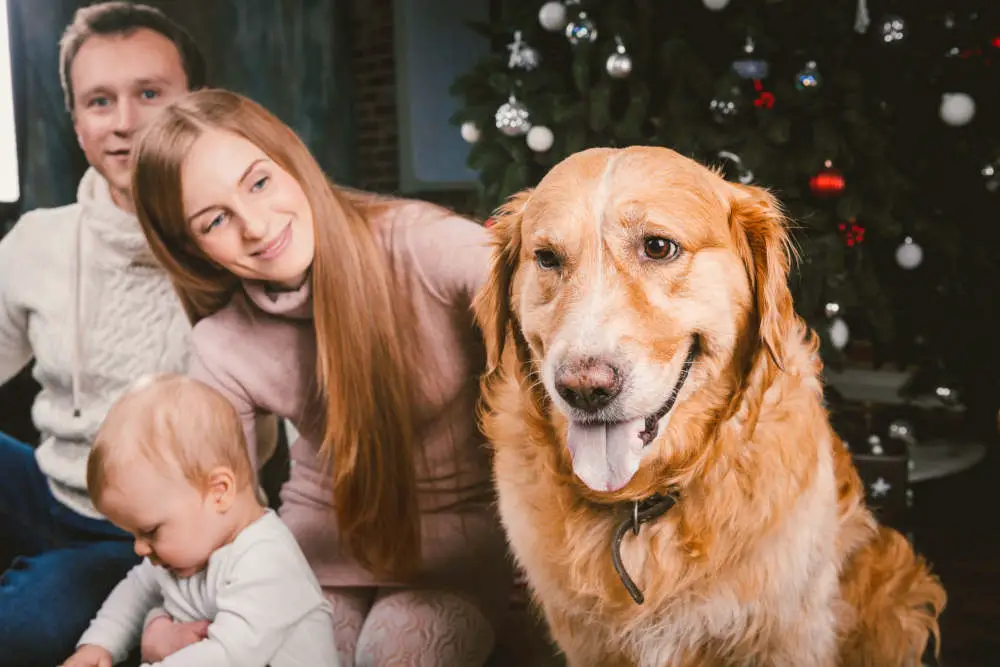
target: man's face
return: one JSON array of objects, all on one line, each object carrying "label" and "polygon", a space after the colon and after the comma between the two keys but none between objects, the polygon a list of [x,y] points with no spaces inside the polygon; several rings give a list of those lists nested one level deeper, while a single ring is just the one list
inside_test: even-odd
[{"label": "man's face", "polygon": [[152,30],[142,28],[126,35],[92,36],[83,43],[71,65],[69,76],[73,91],[73,114],[74,128],[87,160],[109,183],[113,199],[118,206],[129,211],[135,210],[130,197],[131,155],[137,134],[161,108],[185,94],[189,87],[179,51],[169,39]]}]

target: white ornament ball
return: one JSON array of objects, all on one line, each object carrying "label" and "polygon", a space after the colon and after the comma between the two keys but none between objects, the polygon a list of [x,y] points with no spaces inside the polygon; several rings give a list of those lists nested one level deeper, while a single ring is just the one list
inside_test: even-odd
[{"label": "white ornament ball", "polygon": [[943,93],[939,112],[942,120],[947,124],[951,126],[962,126],[970,122],[975,114],[975,102],[972,97],[965,93]]},{"label": "white ornament ball", "polygon": [[705,7],[712,11],[720,11],[726,8],[729,4],[731,0],[702,0]]},{"label": "white ornament ball", "polygon": [[612,78],[620,79],[628,77],[632,70],[632,62],[631,58],[627,53],[621,52],[617,52],[610,55],[606,62],[606,70]]},{"label": "white ornament ball", "polygon": [[552,1],[544,4],[539,11],[539,24],[546,30],[552,32],[557,32],[563,30],[567,22],[566,15],[566,7],[560,2]]},{"label": "white ornament ball", "polygon": [[460,130],[462,138],[467,142],[471,144],[479,141],[481,133],[476,124],[471,121],[466,121],[461,126],[461,130]]},{"label": "white ornament ball", "polygon": [[841,318],[837,316],[831,323],[828,331],[831,343],[837,350],[842,350],[847,346],[850,335],[849,329],[845,321]]},{"label": "white ornament ball", "polygon": [[543,152],[547,151],[552,147],[554,140],[553,132],[548,128],[544,126],[534,126],[527,132],[526,142],[529,148],[535,152]]},{"label": "white ornament ball", "polygon": [[922,263],[923,255],[923,251],[920,245],[915,242],[911,237],[906,237],[903,242],[897,249],[895,255],[897,263],[903,268],[907,270],[911,270],[916,268]]}]

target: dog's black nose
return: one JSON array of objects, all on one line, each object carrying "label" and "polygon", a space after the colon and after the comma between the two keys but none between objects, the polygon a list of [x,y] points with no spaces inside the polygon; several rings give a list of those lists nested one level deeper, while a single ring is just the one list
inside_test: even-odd
[{"label": "dog's black nose", "polygon": [[557,371],[555,377],[555,386],[560,396],[575,408],[585,411],[597,411],[607,406],[620,393],[622,386],[622,373],[615,366],[599,358],[590,357],[564,363]]}]

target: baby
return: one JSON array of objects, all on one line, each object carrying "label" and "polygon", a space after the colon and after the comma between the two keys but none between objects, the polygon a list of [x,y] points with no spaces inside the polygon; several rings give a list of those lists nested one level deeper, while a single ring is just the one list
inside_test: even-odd
[{"label": "baby", "polygon": [[[189,635],[176,643],[183,647],[154,664],[164,666],[338,667],[333,635],[332,610],[296,541],[280,519],[260,504],[240,421],[232,405],[213,389],[193,379],[175,375],[161,375],[138,382],[113,405],[98,433],[88,463],[88,488],[96,506],[113,523],[135,536],[135,552],[145,559],[112,591],[64,667],[111,667],[138,645],[145,623],[172,623]],[[192,629],[195,621],[208,621],[197,636]]]}]

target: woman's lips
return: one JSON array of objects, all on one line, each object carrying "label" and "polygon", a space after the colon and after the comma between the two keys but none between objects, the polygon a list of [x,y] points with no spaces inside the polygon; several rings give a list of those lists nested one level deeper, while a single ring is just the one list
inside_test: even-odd
[{"label": "woman's lips", "polygon": [[273,259],[282,253],[288,247],[291,237],[291,228],[290,223],[285,226],[281,233],[260,250],[254,253],[254,256],[260,259],[267,260]]}]

